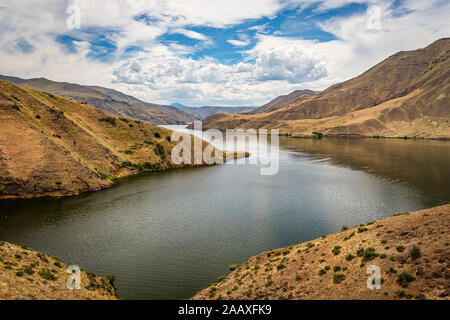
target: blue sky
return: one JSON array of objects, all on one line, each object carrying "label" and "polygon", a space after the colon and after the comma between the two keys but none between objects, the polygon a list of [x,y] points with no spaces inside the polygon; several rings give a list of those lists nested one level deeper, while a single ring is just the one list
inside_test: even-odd
[{"label": "blue sky", "polygon": [[[154,103],[171,103],[178,102],[188,105],[260,105],[281,94],[304,88],[319,90],[357,75],[395,52],[423,47],[440,38],[448,36],[450,10],[448,1],[438,0],[423,1],[415,0],[329,0],[249,0],[245,1],[187,0],[148,1],[134,0],[113,1],[64,0],[4,1],[0,7],[0,73],[24,77],[47,77],[51,79],[110,87]],[[73,5],[79,13],[80,29],[69,29],[68,21],[74,17]]]}]

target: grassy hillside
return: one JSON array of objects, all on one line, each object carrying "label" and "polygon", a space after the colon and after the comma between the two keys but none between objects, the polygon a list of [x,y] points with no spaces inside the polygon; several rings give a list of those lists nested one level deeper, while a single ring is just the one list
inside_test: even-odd
[{"label": "grassy hillside", "polygon": [[407,52],[399,52],[354,79],[335,85],[315,96],[299,99],[271,112],[252,115],[214,115],[204,120],[203,128],[278,128],[282,133],[297,136],[311,136],[313,131],[320,132],[326,135],[335,136],[343,135],[374,136],[440,138],[450,138],[450,37],[437,41],[426,48]]},{"label": "grassy hillside", "polygon": [[100,277],[90,272],[82,271],[81,274],[80,289],[69,290],[66,285],[66,281],[70,275],[66,272],[69,265],[56,258],[32,250],[25,246],[18,246],[0,240],[0,300],[7,300],[107,300],[116,300],[117,296],[112,277]]},{"label": "grassy hillside", "polygon": [[[344,226],[341,232],[285,248],[267,251],[251,258],[242,264],[230,266],[234,271],[217,283],[195,295],[194,299],[362,299],[450,299],[450,204],[439,207],[412,213],[401,213],[389,218],[350,228]],[[368,290],[367,280],[371,274],[366,273],[369,265],[379,266],[381,273],[381,289]]]},{"label": "grassy hillside", "polygon": [[175,143],[169,141],[172,131],[130,118],[118,117],[89,105],[80,103],[70,99],[23,87],[16,86],[6,81],[0,81],[0,199],[9,198],[16,198],[75,195],[83,192],[97,190],[112,186],[117,178],[145,171],[161,170],[178,166],[171,162],[170,152]]},{"label": "grassy hillside", "polygon": [[28,80],[15,77],[1,76],[0,74],[0,79],[6,80],[15,84],[50,93],[70,98],[83,103],[87,103],[102,110],[112,113],[119,116],[128,116],[139,120],[146,121],[155,124],[180,124],[192,122],[198,118],[171,106],[165,106],[144,102],[138,99],[115,90],[97,86],[84,86],[72,83],[62,82],[57,82],[42,78],[28,79]]}]

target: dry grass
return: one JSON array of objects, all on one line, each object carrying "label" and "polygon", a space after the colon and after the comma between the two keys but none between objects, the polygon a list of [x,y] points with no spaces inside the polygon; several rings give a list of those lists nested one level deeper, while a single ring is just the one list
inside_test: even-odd
[{"label": "dry grass", "polygon": [[[155,171],[184,166],[174,164],[171,159],[171,150],[178,143],[170,141],[172,131],[130,118],[118,117],[91,106],[61,97],[27,88],[16,86],[6,81],[0,81],[0,199],[74,195],[113,186],[117,178],[145,171]],[[207,146],[207,142],[202,142],[203,149]]]},{"label": "dry grass", "polygon": [[312,136],[312,132],[320,132],[329,136],[363,136],[408,137],[450,139],[450,86],[449,82],[450,76],[449,68],[450,64],[450,39],[446,38],[435,42],[426,48],[407,52],[400,52],[390,57],[354,79],[332,86],[316,96],[296,99],[273,111],[248,115],[217,114],[203,120],[203,127],[223,129],[240,128],[244,129],[255,128],[279,129],[281,134],[289,134],[293,136]]},{"label": "dry grass", "polygon": [[[198,293],[193,299],[414,299],[449,299],[450,289],[450,204],[418,212],[402,214],[348,229],[344,231],[304,243],[262,253],[239,266],[222,281]],[[367,269],[371,265],[380,266],[382,279],[381,290],[368,290],[366,283],[368,278]]]},{"label": "dry grass", "polygon": [[116,290],[109,278],[103,278],[87,272],[82,271],[81,278],[81,288],[70,290],[66,287],[66,282],[70,274],[66,273],[68,265],[59,260],[58,258],[34,251],[28,248],[15,245],[6,242],[0,241],[0,299],[9,300],[80,300],[113,300],[117,299]]}]

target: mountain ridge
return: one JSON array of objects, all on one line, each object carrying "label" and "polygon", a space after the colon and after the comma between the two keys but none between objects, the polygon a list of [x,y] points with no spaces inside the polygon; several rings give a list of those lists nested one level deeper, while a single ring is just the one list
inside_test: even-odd
[{"label": "mountain ridge", "polygon": [[[53,94],[15,85],[5,80],[0,80],[0,199],[6,199],[67,196],[103,189],[113,186],[119,178],[143,172],[149,172],[191,165],[175,164],[171,159],[171,150],[179,141],[171,141],[172,131],[149,123],[127,117],[120,117],[83,103]],[[202,140],[200,145],[204,148],[209,144]],[[234,157],[245,156],[234,152]],[[192,163],[203,163],[192,158]],[[191,136],[193,140],[199,139]],[[197,156],[192,152],[192,157]]]},{"label": "mountain ridge", "polygon": [[161,105],[145,102],[116,90],[97,86],[87,86],[66,82],[58,82],[43,78],[24,79],[16,77],[4,76],[0,75],[0,79],[8,81],[15,84],[50,93],[70,98],[80,102],[87,103],[102,110],[112,113],[119,116],[128,116],[139,120],[146,121],[155,124],[182,124],[189,123],[197,119],[195,117],[175,107]]},{"label": "mountain ridge", "polygon": [[299,137],[312,136],[313,131],[320,132],[327,136],[373,136],[431,138],[446,139],[450,138],[449,122],[450,118],[450,38],[443,38],[422,49],[399,52],[391,56],[354,78],[332,86],[314,96],[296,100],[270,112],[250,115],[234,115],[224,114],[211,116],[203,121],[203,127],[224,129],[229,128],[256,128],[279,129],[281,133]]}]

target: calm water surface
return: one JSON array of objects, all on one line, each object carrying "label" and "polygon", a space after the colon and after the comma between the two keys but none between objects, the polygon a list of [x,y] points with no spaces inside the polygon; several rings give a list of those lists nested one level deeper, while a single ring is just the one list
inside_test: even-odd
[{"label": "calm water surface", "polygon": [[261,176],[259,167],[252,165],[228,165],[175,170],[129,178],[122,181],[114,188],[71,198],[0,202],[0,239],[16,243],[21,243],[102,275],[112,274],[116,275],[120,298],[128,299],[185,299],[229,272],[228,267],[262,251],[305,241],[338,231],[342,225],[350,226],[389,216],[397,212],[411,211],[448,203],[450,199],[450,143],[434,141],[372,140],[351,140],[333,139],[315,140],[280,138],[280,172],[273,176]]}]

